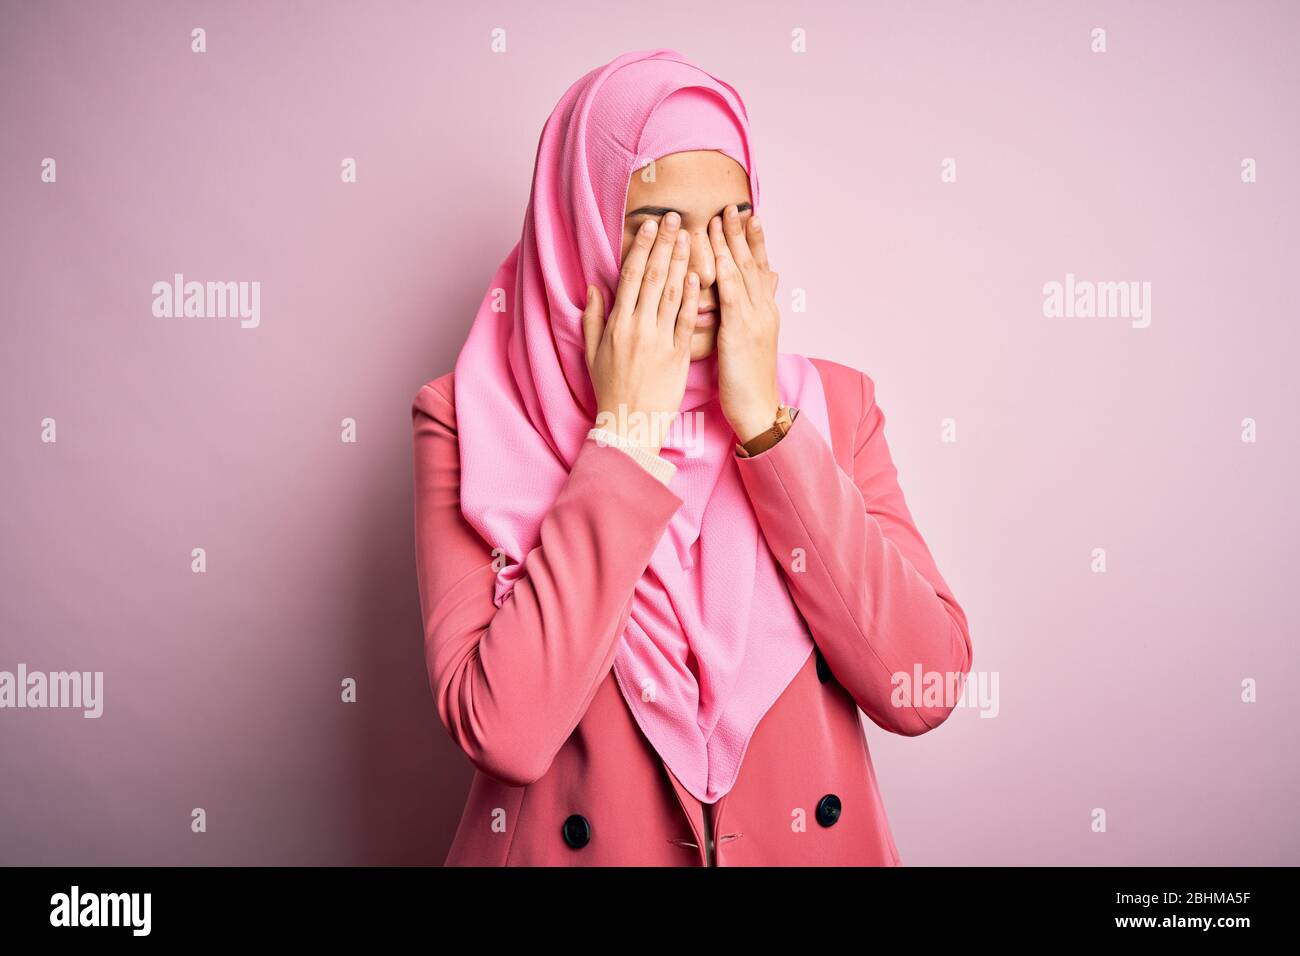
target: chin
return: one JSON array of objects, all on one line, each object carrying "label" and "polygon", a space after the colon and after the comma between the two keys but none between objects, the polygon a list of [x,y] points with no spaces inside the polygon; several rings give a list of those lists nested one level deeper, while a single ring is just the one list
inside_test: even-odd
[{"label": "chin", "polygon": [[716,346],[716,328],[707,328],[696,331],[693,335],[691,342],[691,361],[697,361],[707,357],[712,354]]}]

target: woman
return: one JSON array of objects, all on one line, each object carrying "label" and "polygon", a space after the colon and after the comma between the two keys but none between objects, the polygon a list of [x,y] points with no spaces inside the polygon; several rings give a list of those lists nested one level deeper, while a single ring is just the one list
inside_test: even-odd
[{"label": "woman", "polygon": [[777,277],[767,261],[746,109],[735,90],[670,49],[626,54],[584,76],[564,95],[542,132],[522,239],[497,271],[453,372],[424,385],[414,399],[417,560],[429,677],[441,721],[478,770],[446,865],[899,865],[857,709],[888,731],[915,736],[941,724],[956,702],[911,693],[912,674],[963,675],[972,663],[967,622],[916,529],[896,480],[870,378],[838,363],[778,353]]}]

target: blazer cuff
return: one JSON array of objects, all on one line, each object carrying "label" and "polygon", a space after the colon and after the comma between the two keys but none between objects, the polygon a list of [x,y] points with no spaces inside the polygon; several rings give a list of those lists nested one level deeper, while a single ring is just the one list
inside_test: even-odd
[{"label": "blazer cuff", "polygon": [[677,469],[673,463],[630,442],[615,433],[599,427],[592,427],[586,437],[595,440],[598,445],[611,445],[626,453],[651,474],[665,485],[669,484]]}]

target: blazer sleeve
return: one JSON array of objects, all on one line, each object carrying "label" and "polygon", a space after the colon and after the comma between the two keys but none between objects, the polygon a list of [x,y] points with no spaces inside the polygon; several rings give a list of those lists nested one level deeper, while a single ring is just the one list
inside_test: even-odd
[{"label": "blazer sleeve", "polygon": [[539,780],[581,719],[612,664],[637,583],[681,499],[624,451],[588,438],[540,528],[540,543],[523,558],[523,573],[499,610],[493,600],[496,573],[491,548],[464,518],[460,508],[459,453],[453,398],[438,390],[437,380],[422,387],[413,402],[415,543],[426,665],[440,721],[477,768],[514,787]]},{"label": "blazer sleeve", "polygon": [[[884,435],[885,416],[875,401],[874,382],[860,372],[863,410],[854,433],[851,476],[840,467],[823,436],[805,415],[796,415],[787,434],[772,447],[750,458],[737,457],[739,470],[769,547],[784,570],[792,596],[832,674],[876,725],[910,737],[930,731],[946,719],[956,702],[936,693],[917,693],[934,674],[942,675],[943,685],[958,684],[970,670],[973,653],[966,616],[941,575],[907,507]],[[921,688],[914,682],[918,667],[922,676]]]}]

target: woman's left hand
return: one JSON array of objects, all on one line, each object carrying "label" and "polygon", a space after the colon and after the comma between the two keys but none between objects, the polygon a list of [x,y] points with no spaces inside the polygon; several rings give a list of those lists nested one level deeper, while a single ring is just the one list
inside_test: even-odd
[{"label": "woman's left hand", "polygon": [[727,206],[721,217],[715,216],[708,226],[714,256],[720,313],[717,340],[720,401],[723,413],[742,444],[772,426],[780,400],[776,374],[780,315],[775,299],[778,276],[769,267],[763,234],[755,214],[742,222],[735,204]]}]

